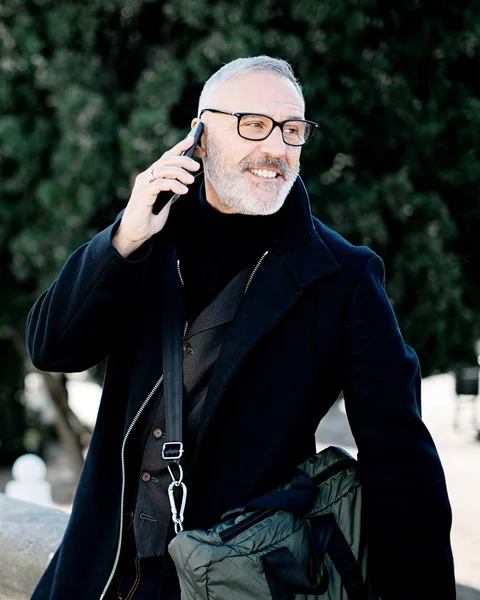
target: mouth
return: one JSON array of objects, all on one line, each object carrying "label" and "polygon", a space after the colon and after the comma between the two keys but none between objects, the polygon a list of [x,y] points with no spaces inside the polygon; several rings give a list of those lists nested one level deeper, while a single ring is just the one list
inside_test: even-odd
[{"label": "mouth", "polygon": [[262,169],[251,168],[246,170],[257,178],[267,180],[279,179],[281,176],[279,172],[275,170],[269,168],[269,169],[262,168]]}]

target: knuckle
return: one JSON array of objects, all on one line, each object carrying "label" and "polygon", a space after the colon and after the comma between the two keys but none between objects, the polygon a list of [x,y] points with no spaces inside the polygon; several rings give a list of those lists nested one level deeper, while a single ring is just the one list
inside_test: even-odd
[{"label": "knuckle", "polygon": [[163,178],[157,178],[156,182],[156,187],[162,189],[166,186],[165,185],[166,180]]}]

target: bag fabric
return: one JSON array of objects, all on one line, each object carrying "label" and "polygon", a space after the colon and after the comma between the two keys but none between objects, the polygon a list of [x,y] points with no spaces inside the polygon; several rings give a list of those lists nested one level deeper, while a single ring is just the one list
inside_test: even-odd
[{"label": "bag fabric", "polygon": [[181,531],[170,543],[168,549],[177,569],[183,600],[262,600],[271,598],[275,600],[379,600],[372,590],[367,578],[367,544],[362,529],[361,490],[357,469],[357,461],[343,449],[331,446],[302,462],[291,481],[277,488],[270,493],[226,513],[219,524],[209,530]]}]

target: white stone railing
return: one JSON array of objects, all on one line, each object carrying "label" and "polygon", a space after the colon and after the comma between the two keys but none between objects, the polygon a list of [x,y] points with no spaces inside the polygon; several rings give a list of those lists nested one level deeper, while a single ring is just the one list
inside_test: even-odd
[{"label": "white stone railing", "polygon": [[42,575],[61,540],[67,524],[69,516],[61,511],[8,497],[0,492],[0,600],[30,600],[34,589]]}]

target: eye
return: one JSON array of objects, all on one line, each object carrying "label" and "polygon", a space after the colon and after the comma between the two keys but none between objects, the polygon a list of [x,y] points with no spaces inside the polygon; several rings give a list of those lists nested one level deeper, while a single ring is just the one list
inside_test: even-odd
[{"label": "eye", "polygon": [[271,122],[266,118],[260,115],[249,114],[243,116],[241,120],[240,125],[242,128],[246,128],[250,130],[263,131],[271,126]]},{"label": "eye", "polygon": [[261,121],[246,121],[248,122],[243,122],[242,125],[252,128],[263,128],[265,127],[265,123]]},{"label": "eye", "polygon": [[296,125],[289,124],[284,127],[284,131],[288,134],[295,135],[300,135],[300,127]]}]

